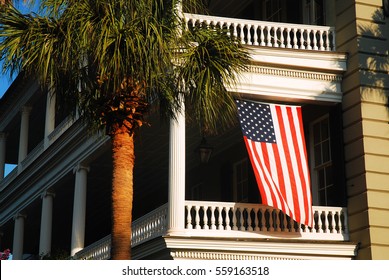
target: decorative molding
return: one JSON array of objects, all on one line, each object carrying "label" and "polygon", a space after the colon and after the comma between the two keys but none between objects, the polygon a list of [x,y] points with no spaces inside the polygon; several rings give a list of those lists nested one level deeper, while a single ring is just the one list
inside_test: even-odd
[{"label": "decorative molding", "polygon": [[322,258],[333,259],[337,258],[348,259],[355,257],[356,253],[357,245],[349,242],[339,242],[319,241],[315,242],[291,240],[273,241],[262,239],[239,239],[227,238],[229,239],[215,238],[175,237],[164,237],[166,243],[166,247],[173,251],[190,251],[213,252],[217,253],[238,255],[244,253],[244,255],[280,256],[284,256],[288,258],[298,258],[315,259]]},{"label": "decorative molding", "polygon": [[266,255],[257,254],[259,255],[253,254],[248,254],[236,252],[237,253],[222,253],[218,252],[200,251],[182,251],[176,250],[178,251],[172,251],[170,254],[173,259],[185,259],[208,260],[294,260],[309,259],[305,257],[288,256]]},{"label": "decorative molding", "polygon": [[268,75],[277,76],[297,78],[303,79],[318,80],[323,81],[338,82],[342,82],[342,75],[325,73],[314,72],[304,71],[285,69],[266,67],[254,65],[250,65],[248,68],[248,72],[256,74]]}]

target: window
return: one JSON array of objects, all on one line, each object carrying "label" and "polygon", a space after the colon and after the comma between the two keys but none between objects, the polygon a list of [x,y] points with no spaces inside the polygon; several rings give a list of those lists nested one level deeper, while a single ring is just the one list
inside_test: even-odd
[{"label": "window", "polygon": [[233,164],[233,189],[234,201],[237,202],[248,202],[248,187],[249,183],[248,172],[248,162],[247,158],[245,158]]},{"label": "window", "polygon": [[333,164],[331,156],[331,143],[330,134],[329,117],[328,115],[315,121],[311,125],[311,161],[312,169],[311,176],[312,174],[313,197],[315,204],[324,205],[331,205],[332,203],[331,199],[334,193],[333,170]]},{"label": "window", "polygon": [[324,25],[325,23],[325,5],[324,0],[306,0],[305,3],[305,9],[304,13],[305,17],[305,22],[306,24],[317,25]]},{"label": "window", "polygon": [[281,0],[265,0],[264,3],[265,20],[267,21],[280,22],[282,21],[282,8],[283,4]]}]

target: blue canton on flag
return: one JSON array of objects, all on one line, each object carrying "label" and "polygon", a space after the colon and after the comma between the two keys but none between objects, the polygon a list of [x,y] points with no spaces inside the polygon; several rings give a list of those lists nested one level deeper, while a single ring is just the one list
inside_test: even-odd
[{"label": "blue canton on flag", "polygon": [[265,104],[259,104],[249,103],[243,102],[245,103],[238,102],[239,110],[239,116],[241,120],[242,130],[244,135],[250,140],[259,142],[276,143],[276,141],[274,129],[273,122],[269,105]]}]

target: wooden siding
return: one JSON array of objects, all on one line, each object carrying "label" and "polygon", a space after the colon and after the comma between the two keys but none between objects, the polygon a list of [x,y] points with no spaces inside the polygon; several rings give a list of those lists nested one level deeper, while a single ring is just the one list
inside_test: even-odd
[{"label": "wooden siding", "polygon": [[348,52],[348,69],[342,85],[344,94],[343,103],[343,113],[346,171],[346,177],[348,192],[348,202],[350,235],[351,241],[360,242],[360,248],[358,254],[358,259],[389,259],[389,131],[389,111],[388,102],[389,80],[388,72],[389,68],[388,48],[389,44],[389,19],[383,16],[382,0],[337,0],[336,5],[337,20],[336,24],[337,36],[337,51]]}]

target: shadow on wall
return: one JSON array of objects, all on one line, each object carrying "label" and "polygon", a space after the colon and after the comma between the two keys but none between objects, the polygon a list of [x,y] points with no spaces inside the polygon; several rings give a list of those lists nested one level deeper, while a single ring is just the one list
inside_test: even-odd
[{"label": "shadow on wall", "polygon": [[385,102],[389,113],[389,96],[385,93],[384,89],[389,87],[389,13],[386,16],[383,9],[377,9],[372,15],[372,22],[364,22],[360,21],[358,27],[359,32],[358,41],[359,48],[361,52],[360,55],[359,60],[361,75],[361,84],[368,85],[371,86],[365,88],[362,93],[362,101],[368,94],[370,101],[372,97],[379,102]]}]

